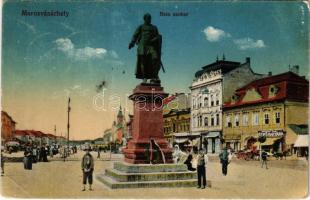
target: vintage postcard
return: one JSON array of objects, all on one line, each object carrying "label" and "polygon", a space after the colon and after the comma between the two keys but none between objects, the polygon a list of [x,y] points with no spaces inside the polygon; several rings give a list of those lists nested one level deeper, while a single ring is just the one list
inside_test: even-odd
[{"label": "vintage postcard", "polygon": [[4,0],[2,4],[1,83],[1,195],[5,198],[15,198],[144,199],[299,199],[308,197],[309,185],[309,142],[309,1],[109,1],[94,0],[84,1]]}]

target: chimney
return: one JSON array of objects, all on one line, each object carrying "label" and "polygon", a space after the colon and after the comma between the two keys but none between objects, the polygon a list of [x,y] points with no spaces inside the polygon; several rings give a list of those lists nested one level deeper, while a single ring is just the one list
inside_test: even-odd
[{"label": "chimney", "polygon": [[290,67],[290,71],[298,75],[299,75],[299,66],[297,65],[293,65],[295,66]]},{"label": "chimney", "polygon": [[249,64],[250,64],[250,57],[246,57],[246,63]]},{"label": "chimney", "polygon": [[272,76],[272,72],[270,70],[268,73],[268,76]]}]

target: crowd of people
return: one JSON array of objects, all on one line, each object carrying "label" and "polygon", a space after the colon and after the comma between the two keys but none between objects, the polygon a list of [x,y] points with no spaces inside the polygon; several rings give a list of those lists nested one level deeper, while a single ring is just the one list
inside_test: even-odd
[{"label": "crowd of people", "polygon": [[32,164],[34,163],[41,162],[48,162],[48,156],[51,158],[58,154],[63,158],[68,156],[68,154],[72,154],[77,153],[77,147],[75,146],[69,148],[69,150],[65,150],[68,149],[64,146],[56,145],[58,144],[52,145],[45,145],[39,146],[28,144],[27,144],[25,149],[24,152],[24,157],[23,161],[24,165],[24,169],[29,170],[33,169],[32,168]]}]

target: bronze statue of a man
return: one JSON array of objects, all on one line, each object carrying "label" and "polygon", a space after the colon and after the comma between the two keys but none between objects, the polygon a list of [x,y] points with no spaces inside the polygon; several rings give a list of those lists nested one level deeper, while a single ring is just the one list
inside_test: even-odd
[{"label": "bronze statue of a man", "polygon": [[143,79],[143,82],[147,82],[147,79],[151,79],[151,83],[160,83],[158,75],[161,65],[162,67],[161,60],[161,48],[162,38],[158,31],[157,27],[151,24],[151,15],[147,13],[144,16],[144,24],[140,25],[136,30],[129,45],[129,50],[137,44],[138,45],[137,52],[137,61],[136,70],[135,74],[137,79]]}]

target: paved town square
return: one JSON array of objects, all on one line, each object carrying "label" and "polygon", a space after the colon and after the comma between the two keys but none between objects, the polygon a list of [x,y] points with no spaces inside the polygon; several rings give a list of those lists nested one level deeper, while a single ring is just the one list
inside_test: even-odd
[{"label": "paved town square", "polygon": [[266,199],[307,198],[309,194],[309,47],[309,3],[305,1],[258,2],[252,1],[125,1],[24,1],[7,0],[3,5],[3,17],[1,75],[1,166],[0,170],[1,195],[8,198],[149,199]]},{"label": "paved town square", "polygon": [[[189,199],[196,198],[301,198],[306,196],[308,192],[308,166],[307,161],[302,159],[296,160],[273,160],[269,161],[269,169],[261,168],[258,161],[233,160],[229,167],[227,176],[222,175],[219,161],[210,159],[206,166],[207,172],[207,179],[212,182],[212,187],[202,190],[195,187],[187,188],[156,188],[120,189],[114,190],[107,187],[96,179],[93,186],[94,191],[81,191],[82,183],[81,158],[84,152],[78,150],[78,153],[70,157],[68,161],[64,162],[56,156],[49,162],[41,162],[34,164],[32,170],[24,170],[22,162],[8,163],[5,164],[5,174],[1,178],[2,189],[1,194],[6,197],[27,198],[177,198],[181,199],[185,198]],[[95,169],[94,174],[103,173],[105,169],[112,167],[112,163],[123,159],[121,154],[113,154],[110,161],[110,153],[103,153],[100,159],[95,159]],[[96,157],[94,151],[92,156]]]}]

